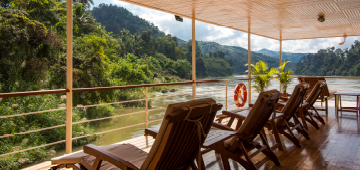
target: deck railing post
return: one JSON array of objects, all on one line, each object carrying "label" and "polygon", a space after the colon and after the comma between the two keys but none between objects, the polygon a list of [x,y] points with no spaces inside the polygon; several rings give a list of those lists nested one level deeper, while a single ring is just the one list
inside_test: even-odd
[{"label": "deck railing post", "polygon": [[[148,108],[148,99],[149,101],[148,94],[148,87],[145,87],[145,91],[146,97],[145,99],[146,103],[145,111],[146,117],[145,124],[147,129],[148,127],[148,120],[149,122],[148,117],[149,117],[148,114],[149,113]],[[148,136],[146,136],[146,147],[149,147],[148,140]]]},{"label": "deck railing post", "polygon": [[66,35],[67,39],[66,40],[67,45],[66,50],[67,61],[66,65],[67,67],[66,84],[66,88],[70,91],[66,93],[66,154],[68,154],[72,152],[72,93],[73,95],[72,89],[72,85],[73,79],[72,74],[73,66],[72,59],[73,61],[72,54],[72,44],[73,34],[72,9],[72,0],[67,0],[67,4]]},{"label": "deck railing post", "polygon": [[227,111],[228,103],[228,92],[227,94],[228,90],[228,80],[226,80],[226,94],[225,92],[226,96],[226,105],[225,106],[227,107],[225,107]]},{"label": "deck railing post", "polygon": [[145,91],[146,95],[146,100],[145,98],[146,104],[146,108],[145,112],[146,114],[146,118],[145,122],[146,124],[146,128],[148,128],[148,112],[149,114],[148,107],[148,99],[149,101],[148,94],[148,87],[145,87],[146,91],[145,89],[146,93]]}]

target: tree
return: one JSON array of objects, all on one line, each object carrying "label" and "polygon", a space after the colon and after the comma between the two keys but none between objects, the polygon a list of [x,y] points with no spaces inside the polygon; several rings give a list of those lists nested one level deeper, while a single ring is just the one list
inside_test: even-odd
[{"label": "tree", "polygon": [[[22,13],[18,11],[15,14],[0,8],[0,25],[2,25],[2,29],[0,29],[0,51],[2,51],[0,65],[0,70],[1,80],[4,84],[2,88],[1,87],[2,92],[6,92],[28,90],[39,90],[41,87],[40,80],[45,79],[48,67],[56,62],[59,49],[63,44],[59,38],[54,32],[47,30],[45,26],[39,22],[31,20]],[[17,84],[22,84],[21,86],[17,86]]]}]

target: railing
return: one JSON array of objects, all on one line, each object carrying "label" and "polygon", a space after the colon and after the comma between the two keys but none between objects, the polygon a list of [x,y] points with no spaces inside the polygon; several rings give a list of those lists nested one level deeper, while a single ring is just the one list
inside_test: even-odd
[{"label": "railing", "polygon": [[[72,122],[72,125],[103,120],[126,116],[133,115],[145,112],[146,117],[144,122],[127,126],[104,131],[91,134],[85,134],[82,136],[72,138],[72,141],[75,140],[101,134],[128,128],[136,126],[145,125],[147,128],[149,123],[153,123],[161,121],[163,119],[158,119],[149,121],[149,112],[151,112],[165,109],[165,107],[161,107],[154,109],[149,110],[149,100],[180,96],[186,95],[190,95],[193,93],[185,93],[181,94],[164,96],[160,97],[149,98],[149,87],[169,86],[182,85],[188,85],[193,84],[192,80],[187,82],[169,83],[158,84],[138,85],[121,86],[107,87],[83,88],[75,88],[71,91],[75,92],[73,93],[82,92],[98,91],[107,90],[132,89],[135,88],[145,88],[145,98],[141,99],[123,101],[108,103],[95,104],[80,106],[75,107],[82,108],[94,107],[98,106],[116,104],[120,104],[139,101],[145,101],[145,110],[141,111],[124,114],[98,118],[93,119],[89,120],[84,120],[76,122]],[[3,93],[0,94],[0,98],[11,97],[29,96],[49,94],[65,93],[70,91],[66,89],[60,89],[58,90],[53,90],[33,91],[25,92]],[[206,91],[196,92],[197,94],[213,92],[226,90],[225,97],[223,98],[216,98],[215,100],[225,99],[226,103],[224,106],[229,106],[227,93],[228,89],[228,81],[234,81],[243,80],[247,81],[249,79],[230,79],[226,80],[197,80],[196,83],[199,84],[206,83],[210,83],[225,82],[226,89],[219,89],[210,91]],[[34,132],[38,132],[56,128],[65,127],[66,124],[59,125],[48,127],[32,130],[20,132],[16,132],[9,134],[1,134],[0,139],[3,138],[13,137],[17,135],[29,134]],[[0,120],[1,119],[11,118],[21,116],[25,116],[42,113],[53,112],[57,111],[66,110],[65,108],[58,108],[60,109],[55,109],[24,113],[19,114],[9,115],[0,116]],[[1,154],[0,157],[6,156],[35,149],[39,148],[58,144],[67,142],[66,140],[58,141],[42,145],[6,153]]]},{"label": "railing", "polygon": [[[96,104],[92,104],[81,106],[75,106],[79,108],[83,108],[94,107],[104,105],[119,104],[132,102],[139,101],[145,101],[145,110],[141,111],[124,114],[98,118],[93,119],[89,120],[84,120],[72,123],[72,125],[103,120],[126,116],[133,115],[141,113],[145,113],[145,122],[143,122],[123,127],[107,130],[101,132],[97,132],[93,134],[85,134],[82,136],[77,137],[73,137],[72,140],[75,140],[88,137],[90,136],[97,135],[141,125],[148,127],[148,124],[158,122],[163,119],[158,119],[149,121],[149,112],[151,112],[165,109],[165,107],[161,107],[154,109],[149,110],[149,100],[159,99],[164,98],[181,96],[186,95],[190,95],[193,93],[186,93],[174,95],[170,95],[158,97],[149,98],[149,87],[169,86],[184,85],[189,85],[194,83],[190,80],[189,82],[169,83],[160,84],[138,85],[108,87],[82,88],[76,88],[72,90],[74,93],[81,92],[85,92],[107,90],[129,89],[138,88],[145,88],[145,98],[141,99],[122,101],[117,102]],[[225,88],[216,89],[216,90],[197,91],[196,94],[204,94],[214,92],[218,92],[225,91],[225,97],[220,97],[214,99],[216,100],[224,100],[225,104],[225,110],[228,110],[228,106],[233,105],[233,103],[229,102],[227,98],[233,98],[232,96],[228,97],[228,91],[234,90],[234,88],[228,88],[231,87],[235,87],[235,81],[248,81],[248,79],[244,78],[242,79],[235,79],[213,80],[197,80],[196,83],[200,85],[201,84],[214,83],[225,83]],[[326,76],[327,81],[329,88],[334,90],[341,91],[345,91],[360,92],[360,91],[354,90],[350,88],[344,89],[338,89],[335,87],[348,86],[360,86],[360,77],[334,77]],[[66,89],[61,89],[59,90],[52,90],[36,91],[26,92],[4,93],[0,94],[0,98],[25,96],[38,95],[50,94],[65,93],[69,91]],[[13,136],[33,133],[42,131],[66,126],[66,124],[59,125],[37,129],[21,132],[16,132],[9,134],[1,134],[0,139],[3,138],[13,137]],[[62,140],[42,145],[6,153],[1,154],[0,157],[27,151],[39,148],[53,145],[66,142],[66,140]],[[65,108],[58,108],[60,109],[55,109],[40,111],[18,114],[12,115],[8,115],[0,116],[0,120],[1,119],[11,118],[21,116],[26,116],[35,114],[65,110]],[[351,83],[339,83],[336,81],[331,81],[338,79],[347,80],[342,82],[353,82]],[[297,84],[297,77],[294,77],[292,84],[293,85]],[[273,87],[279,89],[279,83],[273,83]],[[287,91],[292,91],[291,86]],[[350,80],[356,80],[354,81],[348,81]]]}]

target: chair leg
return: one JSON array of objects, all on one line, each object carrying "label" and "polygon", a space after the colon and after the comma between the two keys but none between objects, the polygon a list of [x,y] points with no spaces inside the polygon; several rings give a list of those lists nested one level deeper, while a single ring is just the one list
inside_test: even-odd
[{"label": "chair leg", "polygon": [[271,150],[269,145],[266,139],[265,134],[261,132],[260,135],[261,138],[263,142],[263,146],[264,145],[266,146],[266,150],[265,148],[262,152],[269,158],[273,161],[275,165],[280,166],[281,163],[280,162],[278,158],[275,153]]},{"label": "chair leg", "polygon": [[249,156],[247,151],[242,143],[240,143],[239,146],[240,149],[243,153],[247,163],[247,167],[246,167],[243,165],[245,168],[245,169],[250,170],[257,170],[257,168],[255,164],[254,164]]},{"label": "chair leg", "polygon": [[302,111],[299,111],[299,115],[302,121],[302,124],[307,131],[308,129],[308,128],[305,118],[304,112],[306,108],[303,108]]},{"label": "chair leg", "polygon": [[307,112],[306,115],[307,116],[310,118],[305,117],[305,120],[309,122],[311,124],[317,129],[319,129],[319,127],[317,123],[313,118],[311,114],[307,111],[305,112]]},{"label": "chair leg", "polygon": [[308,133],[304,128],[301,123],[296,116],[295,114],[293,117],[293,119],[295,123],[295,125],[299,125],[299,127],[295,129],[299,132],[297,133],[299,133],[303,135],[307,140],[310,140],[309,134]]},{"label": "chair leg", "polygon": [[224,155],[226,154],[221,154],[222,163],[223,163],[224,170],[230,170],[229,158]]},{"label": "chair leg", "polygon": [[[325,107],[326,111],[325,112],[327,116],[328,114],[328,98],[326,96],[325,101]],[[325,123],[324,122],[324,124],[325,124]]]},{"label": "chair leg", "polygon": [[289,132],[290,133],[285,133],[287,132],[283,131],[283,135],[293,142],[298,148],[301,148],[301,145],[299,140],[294,134],[291,130],[289,126],[285,121],[284,124]]},{"label": "chair leg", "polygon": [[[277,142],[278,148],[278,149],[282,151],[286,150],[284,148],[284,146],[280,138],[279,132],[276,126],[276,123],[275,122],[271,122],[271,127],[273,134],[275,138],[276,144]],[[283,121],[284,123],[284,120],[282,117],[280,121]]]},{"label": "chair leg", "polygon": [[314,117],[320,121],[321,123],[325,125],[325,121],[324,120],[320,115],[314,107],[314,111],[315,113]]}]

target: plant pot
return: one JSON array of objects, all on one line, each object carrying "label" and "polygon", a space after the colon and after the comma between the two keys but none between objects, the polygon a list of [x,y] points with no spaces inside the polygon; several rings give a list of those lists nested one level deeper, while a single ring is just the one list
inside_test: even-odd
[{"label": "plant pot", "polygon": [[284,97],[288,97],[288,93],[283,93],[282,96]]}]

